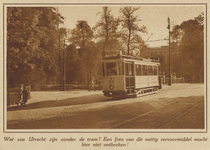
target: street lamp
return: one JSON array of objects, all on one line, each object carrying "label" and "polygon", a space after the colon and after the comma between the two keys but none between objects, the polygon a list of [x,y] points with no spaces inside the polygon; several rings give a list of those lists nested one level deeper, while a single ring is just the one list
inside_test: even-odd
[{"label": "street lamp", "polygon": [[67,39],[64,38],[63,52],[63,91],[66,91],[66,68],[65,55],[66,55],[65,52],[66,47],[65,40]]},{"label": "street lamp", "polygon": [[171,86],[171,72],[170,59],[170,18],[168,16],[168,27],[167,27],[169,30],[169,81],[168,85]]}]

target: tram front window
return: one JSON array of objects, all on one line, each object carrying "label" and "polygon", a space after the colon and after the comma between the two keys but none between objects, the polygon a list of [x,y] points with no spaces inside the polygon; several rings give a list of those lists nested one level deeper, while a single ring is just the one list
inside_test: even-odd
[{"label": "tram front window", "polygon": [[116,76],[117,74],[117,70],[116,63],[114,62],[112,63],[106,63],[106,76]]}]

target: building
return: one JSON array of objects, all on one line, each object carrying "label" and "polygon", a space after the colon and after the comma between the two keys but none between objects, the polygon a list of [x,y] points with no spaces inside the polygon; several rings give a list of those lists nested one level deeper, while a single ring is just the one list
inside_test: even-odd
[{"label": "building", "polygon": [[[165,77],[169,77],[169,46],[162,46],[160,47],[150,47],[143,49],[141,53],[141,57],[146,58],[156,59],[159,58],[160,64],[161,64],[159,69],[161,72],[161,74],[167,76]],[[173,70],[173,66],[174,68],[176,65],[176,61],[179,61],[180,51],[179,53],[178,45],[174,42],[170,44],[170,55],[171,61],[170,59],[171,69],[171,73],[176,74]]]}]

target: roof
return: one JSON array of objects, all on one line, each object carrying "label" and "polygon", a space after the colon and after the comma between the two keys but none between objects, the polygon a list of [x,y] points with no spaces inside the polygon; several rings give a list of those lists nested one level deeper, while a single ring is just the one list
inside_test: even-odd
[{"label": "roof", "polygon": [[115,54],[117,55],[110,55],[112,56],[105,55],[103,58],[103,60],[118,59],[127,59],[138,60],[150,62],[159,62],[159,59],[149,59],[136,57],[127,55],[123,55],[117,54],[119,55]]}]

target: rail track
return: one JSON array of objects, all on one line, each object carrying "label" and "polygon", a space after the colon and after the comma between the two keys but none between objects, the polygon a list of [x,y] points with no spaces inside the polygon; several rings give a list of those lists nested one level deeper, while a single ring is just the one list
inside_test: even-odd
[{"label": "rail track", "polygon": [[[203,100],[199,100],[198,102],[194,103],[189,103],[192,104],[187,106],[189,107],[187,107],[183,110],[177,113],[175,114],[177,115],[173,115],[168,118],[165,119],[153,126],[152,128],[157,129],[165,129],[169,127],[167,126],[173,125],[173,123],[177,122],[181,119],[187,115],[191,115],[191,112],[198,107],[198,106],[203,104]],[[120,128],[124,126],[126,124],[130,124],[132,127],[132,123],[137,121],[138,120],[142,120],[142,117],[147,117],[149,115],[158,111],[161,111],[164,107],[168,107],[167,106],[163,106],[163,107],[158,108],[137,116],[124,121],[115,125],[110,128],[110,129],[115,128]],[[149,120],[150,120],[149,116],[148,119]],[[169,104],[172,105],[174,104]],[[185,104],[187,104],[186,102]]]}]

